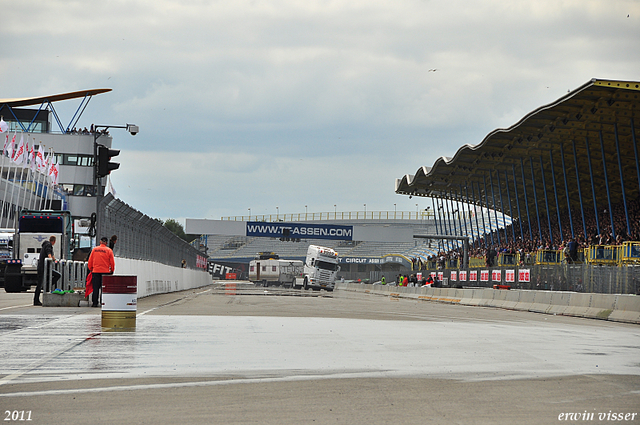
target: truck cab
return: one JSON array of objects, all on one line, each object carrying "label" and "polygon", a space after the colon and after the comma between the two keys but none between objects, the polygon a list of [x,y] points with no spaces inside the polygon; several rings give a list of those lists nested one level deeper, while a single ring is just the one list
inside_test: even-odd
[{"label": "truck cab", "polygon": [[56,236],[56,244],[54,244],[54,255],[56,259],[70,259],[72,229],[69,211],[45,211],[23,210],[18,218],[17,227],[13,239],[12,259],[2,260],[5,292],[19,292],[29,290],[31,286],[37,284],[37,267],[42,243],[52,236]]},{"label": "truck cab", "polygon": [[307,250],[307,254],[304,266],[304,279],[302,285],[305,289],[310,288],[316,290],[324,289],[328,291],[333,291],[337,274],[340,270],[338,263],[338,253],[333,249],[314,245],[310,245]]}]

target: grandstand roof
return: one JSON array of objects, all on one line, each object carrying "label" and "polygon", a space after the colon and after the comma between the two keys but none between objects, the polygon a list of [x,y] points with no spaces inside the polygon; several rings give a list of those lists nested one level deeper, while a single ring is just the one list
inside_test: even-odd
[{"label": "grandstand roof", "polygon": [[113,89],[91,89],[66,93],[42,96],[26,98],[8,99],[0,99],[0,105],[7,105],[11,107],[20,107],[38,105],[48,102],[53,102],[87,97],[108,92]]},{"label": "grandstand roof", "polygon": [[[556,212],[556,193],[560,210],[567,209],[567,193],[573,209],[579,201],[579,192],[586,203],[593,199],[593,193],[603,207],[602,200],[607,200],[608,186],[612,204],[622,202],[622,182],[628,199],[630,195],[635,199],[640,192],[640,184],[636,164],[637,139],[634,130],[640,127],[640,82],[593,79],[552,103],[532,111],[511,127],[492,131],[479,144],[462,146],[452,158],[441,157],[430,167],[421,167],[415,174],[396,179],[396,193],[415,196],[456,199],[493,208],[510,215],[510,205],[516,215],[515,182],[518,188],[520,206],[524,208],[523,187],[527,188],[527,201],[530,208],[535,208],[534,181],[538,203],[544,202],[546,193],[551,211]],[[495,206],[491,189],[495,188]],[[507,200],[510,195],[511,206]]]}]

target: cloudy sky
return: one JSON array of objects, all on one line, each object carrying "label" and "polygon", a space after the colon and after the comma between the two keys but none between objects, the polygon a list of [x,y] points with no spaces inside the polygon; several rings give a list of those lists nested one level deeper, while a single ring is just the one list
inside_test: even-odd
[{"label": "cloudy sky", "polygon": [[[640,0],[466,0],[264,0],[102,0],[21,0],[1,8],[0,98],[36,96],[94,88],[110,88],[114,91],[94,97],[79,123],[83,127],[93,123],[120,125],[136,123],[141,131],[134,138],[123,130],[112,130],[114,148],[121,149],[119,170],[111,175],[119,198],[148,215],[159,218],[212,218],[235,215],[289,213],[332,211],[379,211],[414,211],[427,202],[394,194],[395,179],[432,164],[439,156],[453,156],[461,145],[478,143],[492,130],[511,126],[527,113],[558,98],[594,78],[640,81]],[[69,100],[55,105],[64,123],[69,122],[79,102]]]}]

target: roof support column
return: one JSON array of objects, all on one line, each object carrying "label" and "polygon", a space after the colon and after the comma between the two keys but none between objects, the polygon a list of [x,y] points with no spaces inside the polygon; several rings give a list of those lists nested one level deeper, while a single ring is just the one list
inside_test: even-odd
[{"label": "roof support column", "polygon": [[588,236],[586,227],[586,223],[584,214],[583,199],[581,191],[581,185],[579,175],[579,171],[577,155],[576,147],[574,139],[572,140],[572,144],[574,157],[574,161],[576,174],[578,193],[580,203],[580,207],[582,219],[583,229],[584,234],[583,235],[586,241],[588,240]]},{"label": "roof support column", "polygon": [[639,188],[639,193],[640,191],[640,163],[638,157],[637,141],[636,140],[634,123],[633,118],[632,116],[630,120],[631,126],[631,130],[632,142],[634,150],[635,161]]},{"label": "roof support column", "polygon": [[503,223],[505,235],[505,244],[508,244],[508,233],[506,223],[504,219],[505,211],[502,192],[501,187],[500,173],[498,169],[496,169],[497,177],[497,181],[499,193],[501,204],[502,221]]},{"label": "roof support column", "polygon": [[483,228],[483,234],[484,246],[487,247],[487,241],[488,243],[487,237],[486,226],[484,216],[484,209],[481,197],[481,192],[479,182],[477,184],[478,186],[481,210],[481,216],[483,225],[482,230]]},{"label": "roof support column", "polygon": [[614,123],[614,129],[616,148],[618,159],[619,170],[620,174],[621,186],[623,199],[623,203],[626,220],[627,230],[627,236],[631,236],[631,229],[629,217],[625,191],[623,177],[623,172],[619,144],[619,139],[618,134],[617,123]]},{"label": "roof support column", "polygon": [[[464,236],[463,233],[463,227],[461,217],[461,209],[460,207],[458,198],[457,193],[454,193],[454,198],[452,199],[452,203],[455,199],[455,206],[458,216],[457,215],[458,222],[457,224],[459,231],[460,236]],[[458,246],[458,242],[456,242],[456,249]]]},{"label": "roof support column", "polygon": [[508,199],[510,217],[512,218],[511,228],[512,230],[512,238],[514,243],[516,242],[515,229],[515,227],[513,221],[513,215],[512,206],[509,189],[508,178],[508,174],[506,169],[505,172],[505,182]]},{"label": "roof support column", "polygon": [[492,178],[492,173],[490,170],[490,183],[491,189],[492,199],[494,214],[495,221],[498,246],[501,244],[500,233],[500,229],[498,221],[496,203]]},{"label": "roof support column", "polygon": [[512,171],[514,182],[515,195],[516,199],[518,215],[518,220],[520,228],[521,233],[520,236],[523,241],[524,241],[524,234],[522,222],[522,217],[520,208],[518,192],[517,187],[517,183],[515,171],[515,166],[516,165],[512,164]]},{"label": "roof support column", "polygon": [[562,228],[561,217],[558,199],[557,187],[556,183],[553,156],[552,150],[550,150],[550,162],[552,177],[554,187],[554,191],[557,213],[558,221],[558,225],[560,233],[560,240],[559,242],[564,240]]},{"label": "roof support column", "polygon": [[[442,234],[442,230],[441,232],[439,225],[438,227],[439,220],[438,219],[440,215],[440,210],[436,209],[436,204],[433,198],[431,198],[431,205],[433,205],[433,220],[435,221],[436,227],[436,234]],[[439,246],[442,242],[442,240],[440,240],[441,241],[437,241]]]},{"label": "roof support column", "polygon": [[472,195],[474,202],[474,213],[476,225],[476,229],[478,237],[478,250],[480,247],[480,239],[484,239],[484,230],[483,228],[483,233],[481,238],[480,228],[478,218],[477,205],[475,195],[475,191],[474,186],[472,181],[471,183],[472,191]]},{"label": "roof support column", "polygon": [[524,165],[522,157],[521,158],[521,174],[522,174],[524,197],[527,214],[528,223],[530,239],[533,241],[534,239],[532,231],[530,215],[529,206],[527,196],[526,180],[525,179]]},{"label": "roof support column", "polygon": [[542,242],[542,237],[539,210],[537,198],[537,193],[536,188],[534,171],[533,166],[533,160],[530,156],[530,163],[532,179],[532,186],[534,197],[534,203],[536,207],[536,214],[538,226],[538,230],[539,232],[538,236],[541,242]]},{"label": "roof support column", "polygon": [[[473,224],[471,220],[471,211],[470,209],[468,210],[469,216],[469,227],[471,231],[470,234],[467,230],[467,235],[470,235],[472,239],[472,246],[476,247],[475,246],[475,242],[476,240],[475,235],[473,231]],[[468,190],[468,183],[465,187],[466,199],[467,203],[467,207],[471,207],[470,206],[475,203],[470,202],[470,200]],[[461,193],[462,191],[462,186],[461,188]]]},{"label": "roof support column", "polygon": [[491,245],[494,245],[493,233],[492,226],[490,218],[490,212],[488,208],[488,193],[486,183],[486,177],[483,173],[483,179],[485,191],[485,200],[487,207],[489,226],[491,241]]},{"label": "roof support column", "polygon": [[598,215],[596,197],[592,166],[589,146],[588,137],[585,137],[586,148],[589,167],[590,176],[592,191],[594,207],[595,216],[596,224],[597,234],[600,235],[600,229]]},{"label": "roof support column", "polygon": [[[463,215],[464,220],[463,218],[465,232],[466,236],[469,236],[469,232],[467,226],[467,219],[466,217],[465,219]],[[459,185],[460,191],[460,198],[462,198],[462,188],[461,184]],[[468,202],[468,190],[467,192],[467,196],[466,197]],[[467,201],[467,205],[468,207],[468,203]],[[472,240],[473,242],[473,239]]]},{"label": "roof support column", "polygon": [[[449,192],[446,199],[447,205],[447,216],[449,227],[450,235],[457,235],[456,230],[455,222],[453,218],[453,206],[450,195],[450,192]],[[449,246],[449,250],[453,249],[454,245],[455,247],[455,242],[451,241],[452,242],[448,242]]]},{"label": "roof support column", "polygon": [[604,143],[603,138],[602,131],[599,131],[599,135],[601,147],[601,151],[603,164],[603,168],[608,201],[610,221],[611,225],[611,232],[614,239],[616,238],[614,222],[610,193],[608,181],[608,176],[606,164],[606,159],[604,149]]},{"label": "roof support column", "polygon": [[567,179],[567,175],[564,154],[563,145],[561,142],[560,146],[561,158],[563,173],[565,189],[567,201],[567,205],[569,216],[571,235],[572,238],[575,238],[574,228],[573,224],[572,215],[569,192]]},{"label": "roof support column", "polygon": [[[432,204],[434,212],[434,217],[436,228],[436,233],[438,234],[442,234],[441,229],[441,225],[439,228],[439,208],[436,208],[434,199],[432,196]],[[438,244],[440,245],[442,244],[442,240],[439,240]]]},{"label": "roof support column", "polygon": [[545,174],[543,164],[542,155],[539,156],[540,162],[543,188],[547,217],[548,220],[549,236],[550,243],[553,244],[553,239],[552,228],[550,218],[550,212],[548,203],[548,199],[546,187]]}]

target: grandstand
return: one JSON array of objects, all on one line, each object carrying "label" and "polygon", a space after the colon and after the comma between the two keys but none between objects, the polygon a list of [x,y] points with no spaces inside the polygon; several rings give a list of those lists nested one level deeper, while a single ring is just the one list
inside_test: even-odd
[{"label": "grandstand", "polygon": [[[640,288],[640,256],[634,257],[633,252],[640,253],[640,169],[636,129],[640,124],[639,108],[640,82],[593,79],[554,102],[536,109],[510,128],[493,130],[479,145],[466,145],[460,148],[453,157],[441,157],[430,167],[423,167],[396,180],[396,194],[436,199],[438,203],[453,203],[491,209],[515,219],[499,229],[478,225],[472,255],[487,262],[474,262],[487,268],[496,267],[488,257],[510,258],[509,263],[530,271],[537,282],[534,288],[551,287],[566,289],[585,288],[599,292],[638,292]],[[560,273],[556,267],[551,278],[534,266],[559,266],[563,264],[580,267],[580,272]],[[594,274],[590,266],[619,266],[625,269],[610,268],[605,277],[601,272]],[[599,287],[604,281],[613,282],[608,288]],[[565,251],[565,247],[574,251],[570,256]],[[444,255],[456,255],[455,249]],[[513,284],[521,283],[519,279],[512,279]]]}]

